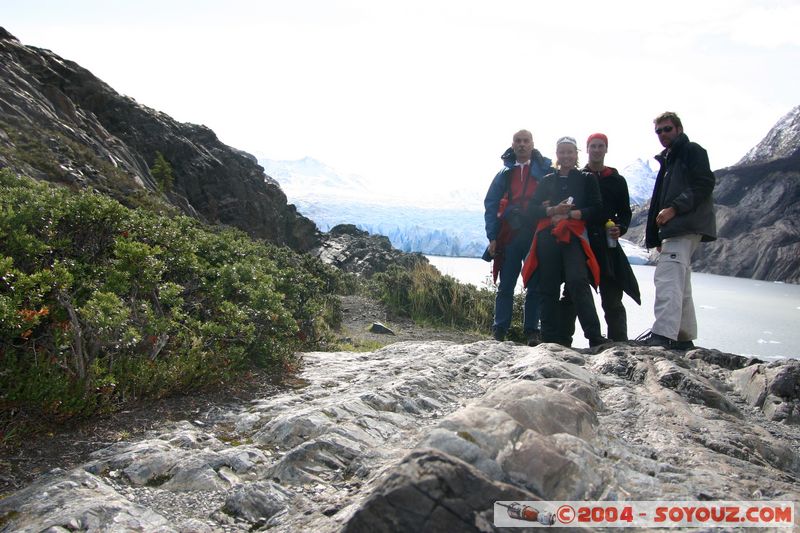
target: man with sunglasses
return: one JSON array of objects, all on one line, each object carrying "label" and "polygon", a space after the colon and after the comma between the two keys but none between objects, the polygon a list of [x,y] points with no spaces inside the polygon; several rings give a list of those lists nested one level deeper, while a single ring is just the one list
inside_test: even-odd
[{"label": "man with sunglasses", "polygon": [[712,194],[715,184],[715,178],[710,166],[706,150],[690,140],[684,132],[680,118],[674,112],[665,112],[654,119],[655,132],[664,149],[656,158],[661,166],[656,179],[649,209],[646,230],[646,248],[657,248],[660,252],[654,278],[656,291],[654,309],[655,321],[648,336],[637,340],[645,346],[661,346],[672,349],[685,350],[694,347],[692,340],[697,338],[697,325],[691,289],[691,257],[700,243],[716,240],[716,226]]}]

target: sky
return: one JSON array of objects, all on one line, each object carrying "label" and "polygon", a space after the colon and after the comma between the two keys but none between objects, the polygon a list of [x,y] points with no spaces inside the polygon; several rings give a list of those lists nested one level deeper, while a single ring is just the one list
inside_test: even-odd
[{"label": "sky", "polygon": [[227,1],[0,0],[1,25],[25,44],[47,49],[86,68],[119,92],[180,121],[209,126],[224,143],[265,158],[286,160],[312,156],[344,174],[357,174],[399,193],[432,194],[455,190],[485,190],[501,164],[499,157],[519,129],[532,130],[536,148],[553,159],[557,137],[575,136],[583,146],[588,135],[599,130],[610,136],[606,164],[622,168],[639,158],[647,159],[660,150],[651,119],[666,109],[679,113],[689,138],[706,147],[713,169],[733,165],[800,101],[800,0],[674,0],[670,2],[573,0],[541,2],[533,0],[295,0]]}]

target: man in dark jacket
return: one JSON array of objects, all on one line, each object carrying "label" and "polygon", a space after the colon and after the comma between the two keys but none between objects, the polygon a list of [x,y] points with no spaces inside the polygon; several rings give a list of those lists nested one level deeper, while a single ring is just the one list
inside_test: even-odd
[{"label": "man in dark jacket", "polygon": [[[587,228],[592,249],[599,265],[601,275],[599,289],[607,327],[607,337],[613,341],[627,341],[627,315],[622,299],[624,293],[628,294],[637,304],[641,305],[638,283],[622,248],[616,241],[627,232],[632,216],[627,182],[614,167],[605,166],[604,161],[608,147],[608,137],[601,133],[594,133],[588,137],[586,144],[588,156],[588,163],[583,170],[594,174],[598,181],[602,200],[602,207],[600,215],[597,220],[588,222]],[[567,346],[571,345],[575,328],[576,312],[568,291],[566,290],[559,306],[559,321],[563,330],[563,344]],[[608,245],[611,238],[613,246]],[[613,225],[606,223],[612,221]]]},{"label": "man in dark jacket", "polygon": [[660,253],[654,277],[656,292],[654,309],[655,321],[648,336],[640,340],[641,344],[683,350],[693,347],[692,340],[697,338],[697,325],[691,289],[691,257],[700,242],[716,240],[716,226],[712,194],[715,184],[715,178],[710,166],[706,150],[696,143],[690,142],[677,115],[672,112],[665,112],[654,119],[655,131],[664,149],[656,158],[661,165],[654,187],[646,228],[646,247],[659,249]]},{"label": "man in dark jacket", "polygon": [[[496,340],[504,340],[511,324],[514,292],[524,259],[530,249],[535,222],[525,218],[526,208],[538,185],[539,180],[551,170],[551,160],[543,157],[534,147],[531,131],[521,130],[514,134],[511,147],[501,156],[505,166],[494,178],[484,199],[486,236],[490,241],[484,259],[494,260],[494,276],[496,281],[498,273],[500,281],[496,295],[493,335]],[[533,279],[525,298],[523,323],[524,333],[530,346],[540,342],[540,306]]]}]

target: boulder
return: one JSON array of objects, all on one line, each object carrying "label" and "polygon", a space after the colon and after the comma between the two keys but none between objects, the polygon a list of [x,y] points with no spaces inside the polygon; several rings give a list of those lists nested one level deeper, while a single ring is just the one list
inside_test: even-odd
[{"label": "boulder", "polygon": [[320,258],[324,262],[337,267],[345,271],[368,277],[378,272],[383,272],[393,265],[410,268],[417,264],[428,264],[428,260],[421,254],[416,253],[412,254],[403,252],[393,247],[387,237],[380,235],[371,235],[351,224],[342,224],[334,227],[326,234],[322,238],[321,244],[312,250],[312,254]]},{"label": "boulder", "polygon": [[513,500],[529,501],[538,499],[534,494],[513,486],[493,481],[466,463],[447,455],[431,450],[420,450],[413,452],[394,468],[390,474],[349,519],[343,528],[342,533],[415,531],[438,532],[483,532],[492,530],[493,502]]},{"label": "boulder", "polygon": [[369,331],[372,333],[388,335],[395,335],[394,331],[389,328],[383,324],[379,322],[375,322],[370,326]]},{"label": "boulder", "polygon": [[784,422],[792,424],[800,424],[800,360],[788,360],[776,365],[763,363],[750,366],[733,372],[732,380],[737,390],[749,404],[760,408],[770,420]]}]

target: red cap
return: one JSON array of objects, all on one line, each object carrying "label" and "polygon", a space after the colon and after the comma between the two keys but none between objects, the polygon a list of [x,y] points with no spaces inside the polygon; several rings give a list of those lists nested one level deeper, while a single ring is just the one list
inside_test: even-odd
[{"label": "red cap", "polygon": [[586,143],[587,147],[593,139],[599,139],[603,141],[605,144],[607,148],[608,146],[608,139],[606,135],[602,133],[592,133],[587,139]]}]

